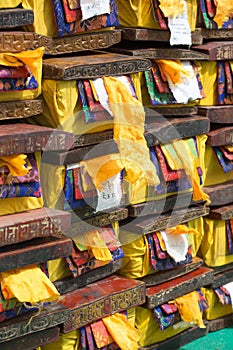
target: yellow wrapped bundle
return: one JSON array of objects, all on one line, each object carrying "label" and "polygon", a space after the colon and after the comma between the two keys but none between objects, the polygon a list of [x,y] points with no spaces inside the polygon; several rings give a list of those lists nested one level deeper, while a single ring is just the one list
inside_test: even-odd
[{"label": "yellow wrapped bundle", "polygon": [[233,313],[232,306],[231,304],[227,304],[223,305],[224,304],[220,303],[219,299],[215,292],[211,289],[207,288],[202,288],[202,291],[209,306],[209,307],[204,313],[204,318],[207,320],[212,320],[228,315]]}]

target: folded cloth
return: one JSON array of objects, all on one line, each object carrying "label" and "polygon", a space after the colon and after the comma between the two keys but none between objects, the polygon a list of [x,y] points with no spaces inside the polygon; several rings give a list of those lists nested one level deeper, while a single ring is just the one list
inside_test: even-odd
[{"label": "folded cloth", "polygon": [[220,166],[221,166],[223,170],[225,173],[229,172],[233,170],[233,161],[230,160],[226,158],[224,154],[220,148],[214,146],[213,149],[214,151]]},{"label": "folded cloth", "polygon": [[40,183],[41,182],[32,182],[28,183],[22,183],[14,184],[0,185],[0,199],[10,198],[21,197],[33,197],[40,198],[42,194]]}]

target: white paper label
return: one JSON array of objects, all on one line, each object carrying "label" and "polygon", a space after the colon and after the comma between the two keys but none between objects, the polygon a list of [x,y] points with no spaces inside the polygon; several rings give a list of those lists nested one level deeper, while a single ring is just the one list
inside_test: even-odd
[{"label": "white paper label", "polygon": [[190,24],[189,26],[187,11],[187,7],[185,1],[184,4],[184,12],[176,17],[173,17],[169,16],[168,19],[168,26],[170,30],[171,33],[170,38],[170,44],[171,46],[176,45],[186,45],[191,46],[192,42]]},{"label": "white paper label", "polygon": [[233,307],[233,282],[231,282],[227,284],[222,287],[227,288],[225,289],[229,292],[232,304],[232,309]]},{"label": "white paper label", "polygon": [[201,99],[202,98],[200,92],[198,82],[192,66],[189,62],[190,61],[182,61],[181,63],[185,68],[188,74],[187,76],[180,73],[181,77],[181,82],[180,82],[176,84],[173,83],[168,75],[167,76],[168,83],[174,97],[177,102],[177,103],[181,103],[186,104],[191,100]]},{"label": "white paper label", "polygon": [[94,79],[93,82],[98,98],[101,105],[106,109],[109,114],[113,117],[113,114],[110,108],[108,96],[107,92],[105,88],[104,82],[102,78],[96,78],[98,79]]},{"label": "white paper label", "polygon": [[185,260],[188,249],[188,241],[185,234],[171,234],[165,231],[160,231],[161,234],[163,239],[166,246],[167,252],[177,263]]},{"label": "white paper label", "polygon": [[102,184],[102,189],[100,192],[97,188],[98,198],[98,202],[96,210],[96,212],[102,211],[108,209],[114,208],[119,206],[122,196],[121,181],[121,177],[120,173],[110,178],[103,183]]},{"label": "white paper label", "polygon": [[80,0],[80,5],[82,13],[82,20],[85,20],[90,18],[96,16],[104,14],[110,14],[110,1],[108,0]]}]

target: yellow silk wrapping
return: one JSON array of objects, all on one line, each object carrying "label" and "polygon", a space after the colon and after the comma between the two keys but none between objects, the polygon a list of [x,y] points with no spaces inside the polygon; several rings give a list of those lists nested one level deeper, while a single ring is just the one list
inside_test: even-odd
[{"label": "yellow silk wrapping", "polygon": [[59,294],[55,287],[48,278],[41,270],[38,266],[29,266],[28,267],[20,268],[0,273],[0,277],[1,289],[4,299],[9,300],[7,299],[15,298],[21,302],[29,302],[33,304],[44,301],[50,301],[54,300],[58,298]]},{"label": "yellow silk wrapping", "polygon": [[189,221],[188,222],[187,224],[189,228],[191,228],[195,230],[199,233],[198,235],[194,234],[190,234],[189,239],[190,237],[190,244],[192,247],[192,255],[193,257],[197,256],[198,251],[200,247],[202,241],[204,237],[204,221],[202,217],[197,219]]},{"label": "yellow silk wrapping", "polygon": [[145,114],[142,104],[132,96],[127,87],[117,79],[113,77],[103,77],[106,90],[108,94],[110,107],[114,116],[114,137],[119,149],[119,154],[104,156],[81,162],[84,167],[91,177],[96,188],[101,188],[101,183],[119,173],[120,170],[124,168],[126,172],[125,180],[131,183],[138,183],[144,185],[145,180],[150,184],[158,184],[159,182],[155,167],[150,159],[149,151],[144,136],[144,130]]},{"label": "yellow silk wrapping", "polygon": [[130,322],[127,321],[127,317],[124,315],[119,313],[115,313],[114,315],[107,317],[103,318],[102,320],[113,339],[118,345],[121,349],[128,350],[137,350],[138,348],[138,343],[140,339],[141,333],[141,332],[132,326]]},{"label": "yellow silk wrapping", "polygon": [[207,288],[203,288],[201,289],[207,302],[209,306],[209,308],[208,309],[204,311],[204,318],[207,320],[212,320],[228,315],[233,313],[232,304],[226,305],[221,304],[217,296],[212,289]]},{"label": "yellow silk wrapping", "polygon": [[48,267],[49,277],[51,281],[52,282],[56,282],[54,281],[60,280],[67,277],[72,276],[72,275],[69,269],[66,261],[65,258],[60,258],[54,260],[48,261]]},{"label": "yellow silk wrapping", "polygon": [[173,235],[182,234],[190,234],[199,235],[199,232],[195,229],[191,227],[188,227],[184,225],[177,225],[176,227],[168,228],[167,228],[164,230],[170,234],[175,234]]},{"label": "yellow silk wrapping", "polygon": [[204,182],[204,186],[209,186],[223,183],[228,181],[233,180],[233,171],[232,171],[225,173],[220,165],[214,152],[211,146],[206,146],[205,159],[205,177],[203,177]]},{"label": "yellow silk wrapping", "polygon": [[40,349],[36,349],[39,350],[81,350],[80,336],[80,332],[78,328],[77,330],[75,330],[66,334],[62,333],[60,333],[59,340],[50,344],[42,346]]},{"label": "yellow silk wrapping", "polygon": [[220,29],[222,25],[225,20],[232,16],[233,12],[233,5],[232,1],[226,0],[216,0],[216,13],[214,19],[214,20],[218,25],[218,26]]},{"label": "yellow silk wrapping", "polygon": [[27,174],[30,168],[25,168],[26,163],[27,155],[23,154],[18,154],[20,155],[15,155],[1,156],[0,159],[0,167],[7,166],[12,176],[23,176]]},{"label": "yellow silk wrapping", "polygon": [[217,105],[218,103],[217,79],[217,61],[195,61],[195,63],[199,71],[202,83],[204,92],[206,96],[206,97],[198,101],[199,106]]},{"label": "yellow silk wrapping", "polygon": [[92,252],[94,256],[97,260],[106,261],[111,261],[112,259],[112,255],[105,242],[101,237],[98,231],[99,230],[92,230],[83,234],[82,235],[81,240],[81,244],[88,247]]},{"label": "yellow silk wrapping", "polygon": [[179,60],[155,60],[155,61],[158,65],[161,72],[170,78],[173,83],[176,84],[180,83],[181,81],[181,74],[187,76],[189,76],[189,74],[182,64]]},{"label": "yellow silk wrapping", "polygon": [[148,309],[141,307],[136,307],[136,313],[135,326],[140,330],[142,335],[139,343],[141,347],[142,346],[148,346],[162,341],[172,337],[180,333],[189,328],[191,328],[189,324],[183,322],[180,326],[176,328],[174,327],[170,327],[164,330],[161,330],[158,323],[153,315],[152,311]]},{"label": "yellow silk wrapping", "polygon": [[44,48],[36,48],[38,49],[25,51],[18,53],[0,53],[0,64],[10,66],[21,66],[22,62],[29,67],[38,83],[38,88],[34,90],[10,91],[0,94],[0,102],[7,101],[12,101],[26,99],[34,99],[40,95],[41,91],[42,67],[42,57],[44,53]]},{"label": "yellow silk wrapping", "polygon": [[183,13],[184,9],[184,2],[183,2],[180,0],[159,0],[160,5],[159,6],[163,13],[165,17],[176,17],[181,14]]},{"label": "yellow silk wrapping", "polygon": [[[34,197],[17,197],[15,198],[9,198],[1,199],[0,202],[1,203],[0,208],[0,216],[5,215],[17,213],[26,211],[36,209],[43,207],[44,203],[43,201],[43,197],[38,198]],[[39,172],[40,173],[41,156],[41,152],[35,152],[34,154],[35,156]]]},{"label": "yellow silk wrapping", "polygon": [[206,327],[203,322],[202,317],[202,311],[201,313],[198,301],[199,303],[199,296],[198,292],[194,291],[195,292],[192,292],[182,296],[175,299],[174,302],[178,309],[181,317],[185,322],[192,322],[196,324],[201,328],[206,328]]},{"label": "yellow silk wrapping", "polygon": [[[118,0],[117,4],[119,12],[120,24],[125,27],[136,27],[154,29],[161,29],[159,25],[154,18],[152,5],[150,0]],[[194,31],[195,29],[197,17],[197,0],[186,0],[187,9],[188,13],[188,20],[190,25],[191,31]],[[171,6],[168,3],[167,10],[171,9],[170,10],[175,14],[176,9],[175,5]],[[171,3],[171,1],[168,2]]]},{"label": "yellow silk wrapping", "polygon": [[226,234],[225,221],[221,220],[212,220],[204,217],[204,237],[201,243],[200,250],[199,248],[198,256],[203,259],[205,264],[210,267],[221,266],[233,262],[233,255],[230,255],[229,252]]}]

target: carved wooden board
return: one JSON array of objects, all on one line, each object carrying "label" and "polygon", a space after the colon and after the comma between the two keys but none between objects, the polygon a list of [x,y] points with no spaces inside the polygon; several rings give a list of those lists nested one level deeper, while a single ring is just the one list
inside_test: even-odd
[{"label": "carved wooden board", "polygon": [[[217,40],[226,39],[232,41],[233,37],[233,29],[211,29],[199,28],[195,30],[201,35],[203,39],[213,39]],[[195,44],[198,45],[202,45],[200,44]]]},{"label": "carved wooden board", "polygon": [[59,334],[60,332],[58,327],[54,327],[52,328],[46,329],[41,331],[30,334],[2,343],[1,344],[1,350],[10,350],[14,349],[21,350],[32,350],[43,345],[49,344],[54,342],[58,340],[59,338]]},{"label": "carved wooden board", "polygon": [[145,282],[147,287],[158,285],[162,283],[164,283],[170,280],[175,279],[197,269],[198,268],[203,264],[203,260],[197,257],[195,257],[194,259],[193,257],[193,262],[185,265],[183,265],[173,269],[159,272],[155,272],[154,274],[151,274],[140,279],[141,281]]},{"label": "carved wooden board", "polygon": [[54,282],[54,284],[61,295],[76,290],[85,286],[89,284],[105,278],[111,275],[121,268],[123,264],[122,259],[118,259],[120,260],[115,261],[103,266],[93,270],[91,270],[86,273],[81,275],[76,278],[70,277]]},{"label": "carved wooden board", "polygon": [[233,270],[233,263],[227,263],[229,264],[225,264],[221,266],[214,267],[212,268],[214,272],[214,275],[222,274],[229,270]]},{"label": "carved wooden board", "polygon": [[223,272],[224,273],[219,273],[215,275],[214,274],[213,280],[211,284],[211,288],[215,288],[222,287],[222,286],[231,282],[233,282],[233,269],[230,269]]},{"label": "carved wooden board", "polygon": [[45,47],[48,51],[52,46],[52,38],[50,37],[39,34],[32,32],[27,32],[16,31],[12,32],[1,32],[0,35],[0,52],[19,52],[27,50],[33,50],[39,47]]},{"label": "carved wooden board", "polygon": [[0,12],[0,30],[4,29],[18,27],[31,24],[34,22],[34,14],[32,10],[29,10],[17,8],[18,9],[1,9]]},{"label": "carved wooden board", "polygon": [[65,294],[61,300],[60,303],[70,310],[69,319],[63,323],[61,328],[62,332],[67,333],[104,317],[125,310],[129,309],[135,306],[143,304],[145,301],[145,292],[146,294],[145,284],[142,282],[124,277],[114,275],[70,293]]},{"label": "carved wooden board", "polygon": [[168,213],[157,216],[153,215],[147,216],[147,218],[141,217],[136,218],[132,221],[124,222],[124,226],[123,229],[132,232],[136,234],[147,234],[156,231],[161,230],[165,228],[175,226],[179,224],[184,223],[199,217],[207,215],[209,213],[209,209],[201,206],[196,206],[183,210],[173,211],[172,213]]},{"label": "carved wooden board", "polygon": [[54,38],[52,41],[52,46],[50,49],[46,49],[46,54],[53,55],[65,54],[75,52],[90,50],[94,50],[107,48],[120,42],[121,40],[121,30],[111,30],[109,31],[105,31],[93,33],[83,33],[78,35],[70,36],[62,38]]},{"label": "carved wooden board", "polygon": [[60,257],[64,257],[72,254],[72,243],[71,239],[61,236],[56,237],[46,237],[36,238],[32,240],[20,243],[2,247],[0,249],[0,272],[1,272],[31,265],[55,259]]},{"label": "carved wooden board", "polygon": [[217,106],[199,107],[198,109],[198,113],[207,117],[208,117],[211,123],[228,124],[233,124],[233,106],[231,105],[227,105],[223,106]]},{"label": "carved wooden board", "polygon": [[77,163],[83,160],[86,160],[102,156],[103,155],[111,154],[115,153],[119,153],[118,147],[116,143],[112,140],[110,141],[105,141],[100,143],[100,144],[93,146],[89,146],[76,148],[66,152],[46,152],[43,157],[43,161],[46,163],[57,165],[66,165],[74,163]]},{"label": "carved wooden board", "polygon": [[80,214],[79,211],[74,211],[70,214],[72,214],[72,223],[70,228],[66,231],[66,235],[73,238],[77,237],[80,234],[93,230],[93,227],[104,227],[109,225],[114,222],[121,221],[127,218],[128,216],[128,212],[127,208],[117,208],[119,209],[112,210],[108,212],[99,212],[95,214],[93,214],[94,210],[92,212],[92,216],[90,213],[90,216],[85,218],[81,216],[80,218]]},{"label": "carved wooden board", "polygon": [[229,205],[216,208],[212,208],[208,216],[210,219],[219,220],[228,220],[233,219],[233,204],[231,204]]},{"label": "carved wooden board", "polygon": [[0,348],[2,345],[2,343],[24,336],[31,334],[33,335],[36,332],[51,328],[60,324],[68,320],[69,310],[59,303],[55,303],[46,307],[44,307],[40,313],[36,312],[29,312],[31,313],[15,317],[9,320],[4,321],[0,323]]},{"label": "carved wooden board", "polygon": [[201,267],[183,276],[161,284],[151,287],[146,288],[146,305],[148,309],[153,309],[153,308],[176,298],[196,290],[204,286],[208,285],[212,282],[213,274],[213,270],[209,269],[205,267]]},{"label": "carved wooden board", "polygon": [[51,236],[59,234],[65,231],[70,227],[71,221],[71,216],[69,213],[59,210],[52,209],[46,208],[40,208],[42,209],[37,209],[26,212],[16,214],[12,214],[9,219],[9,215],[3,216],[0,217],[0,247],[5,245],[14,244],[33,239],[39,237]]},{"label": "carved wooden board", "polygon": [[74,138],[73,134],[45,127],[34,125],[19,123],[21,124],[15,124],[1,125],[0,134],[0,156],[20,154],[21,153],[32,153],[37,151],[46,150],[50,151],[53,150],[58,150],[69,149],[73,146],[74,142]]},{"label": "carved wooden board", "polygon": [[159,343],[144,347],[141,347],[137,350],[167,350],[171,349],[173,350],[177,350],[181,347],[191,342],[204,336],[208,333],[209,329],[208,323],[205,323],[206,327],[207,328],[200,328],[196,326],[184,331],[183,332],[165,340]]},{"label": "carved wooden board", "polygon": [[196,115],[198,111],[198,107],[197,106],[183,107],[174,107],[174,105],[171,109],[171,107],[160,106],[162,107],[155,107],[145,108],[146,112],[150,115],[150,111],[156,112],[164,116],[175,116],[180,117],[189,116],[192,114]]},{"label": "carved wooden board", "polygon": [[233,326],[233,315],[231,314],[220,318],[218,318],[214,320],[208,321],[209,328],[209,332],[214,332],[220,330],[224,328],[231,327]]},{"label": "carved wooden board", "polygon": [[136,43],[134,43],[133,47],[129,47],[128,43],[126,48],[123,41],[119,46],[111,48],[110,51],[117,53],[122,54],[128,55],[136,57],[141,57],[151,59],[162,59],[185,60],[204,60],[208,59],[208,54],[202,53],[192,50],[176,48],[175,49],[171,47],[165,48],[161,47],[155,48],[152,47],[147,44],[147,46],[143,45],[140,46]]},{"label": "carved wooden board", "polygon": [[98,54],[86,56],[79,56],[59,58],[51,58],[43,60],[43,79],[63,80],[84,79],[88,79],[106,76],[124,75],[147,70],[151,67],[150,61],[146,59],[139,59],[124,55],[120,55],[111,53],[103,54]]},{"label": "carved wooden board", "polygon": [[[170,38],[170,31],[152,29],[136,28],[127,28],[123,27],[122,30],[122,38],[123,40],[136,41],[148,41],[165,42],[169,42]],[[196,32],[192,32],[192,44],[195,45],[201,45],[203,41],[203,37],[199,31],[194,31]]]},{"label": "carved wooden board", "polygon": [[191,192],[189,193],[174,195],[170,196],[160,200],[150,201],[138,204],[128,206],[129,216],[130,217],[144,216],[154,214],[158,215],[162,213],[165,213],[172,210],[176,209],[186,208],[192,205],[199,204],[204,204],[200,202],[193,202],[192,199],[192,194]]},{"label": "carved wooden board", "polygon": [[214,41],[215,42],[208,42],[202,45],[192,47],[193,50],[196,50],[201,52],[207,55],[209,60],[232,60],[233,58],[233,41],[218,42]]},{"label": "carved wooden board", "polygon": [[209,121],[207,117],[195,116],[186,117],[180,118],[166,118],[157,116],[157,118],[153,117],[147,117],[145,125],[145,135],[148,147],[162,143],[168,143],[176,139],[180,139],[185,138],[192,137],[196,135],[208,133],[210,125]]},{"label": "carved wooden board", "polygon": [[222,206],[233,203],[232,202],[233,185],[233,181],[230,181],[223,184],[210,186],[206,187],[203,188],[204,192],[208,194],[210,198],[211,204],[210,202],[210,206]]},{"label": "carved wooden board", "polygon": [[0,102],[0,120],[13,119],[25,118],[37,115],[43,112],[43,101],[41,100],[21,100],[23,101],[4,102]]},{"label": "carved wooden board", "polygon": [[207,141],[207,145],[213,146],[217,146],[232,145],[233,143],[233,126],[230,126],[226,127],[220,128],[210,132],[207,134],[208,138]]}]

